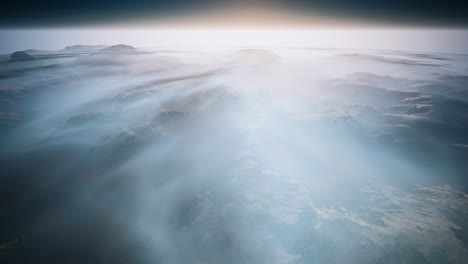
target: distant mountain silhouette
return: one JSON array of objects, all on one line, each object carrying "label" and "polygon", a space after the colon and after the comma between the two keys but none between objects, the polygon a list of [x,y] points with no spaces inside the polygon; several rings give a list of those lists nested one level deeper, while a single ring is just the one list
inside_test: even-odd
[{"label": "distant mountain silhouette", "polygon": [[25,52],[30,55],[33,56],[40,55],[49,54],[52,52],[47,50],[31,49],[26,50],[22,51]]},{"label": "distant mountain silhouette", "polygon": [[132,52],[137,50],[132,46],[123,44],[117,44],[119,45],[115,45],[105,48],[101,49],[101,51],[108,52]]},{"label": "distant mountain silhouette", "polygon": [[28,61],[36,60],[36,58],[23,51],[18,51],[11,54],[9,62],[13,62]]},{"label": "distant mountain silhouette", "polygon": [[61,50],[60,50],[61,52],[74,53],[88,52],[97,51],[101,50],[107,47],[109,47],[105,45],[75,45],[71,46],[68,46]]}]

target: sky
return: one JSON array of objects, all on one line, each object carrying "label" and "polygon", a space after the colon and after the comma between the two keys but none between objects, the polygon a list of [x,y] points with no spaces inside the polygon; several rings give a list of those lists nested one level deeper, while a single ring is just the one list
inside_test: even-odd
[{"label": "sky", "polygon": [[75,44],[115,44],[124,43],[141,47],[199,45],[278,45],[347,48],[399,49],[426,52],[466,53],[468,40],[468,18],[462,1],[383,0],[379,1],[361,0],[354,1],[338,0],[298,0],[284,1],[252,0],[248,1],[204,0],[197,1],[179,0],[90,1],[92,0],[72,1],[5,0],[0,11],[0,53],[4,54],[27,49],[40,49],[55,50]]},{"label": "sky", "polygon": [[416,26],[463,27],[468,26],[468,19],[466,15],[464,1],[454,0],[382,0],[378,1],[368,0],[357,0],[353,1],[345,0],[278,0],[274,1],[262,0],[239,0],[235,1],[219,0],[129,0],[95,1],[91,0],[69,1],[51,0],[47,1],[31,0],[4,0],[0,13],[0,23],[4,27],[20,27],[24,26],[35,27],[63,25],[77,25],[118,22],[125,21],[145,21],[176,16],[183,16],[196,13],[201,14],[215,10],[236,9],[258,9],[262,11],[273,9],[296,13],[304,13],[314,16],[330,17],[339,20],[362,20],[374,23],[415,25]]}]

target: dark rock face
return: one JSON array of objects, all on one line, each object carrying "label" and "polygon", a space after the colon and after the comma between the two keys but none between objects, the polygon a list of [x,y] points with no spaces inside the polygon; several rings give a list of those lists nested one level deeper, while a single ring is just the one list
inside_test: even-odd
[{"label": "dark rock face", "polygon": [[18,51],[11,54],[9,62],[13,62],[26,61],[36,60],[36,58],[23,51]]}]

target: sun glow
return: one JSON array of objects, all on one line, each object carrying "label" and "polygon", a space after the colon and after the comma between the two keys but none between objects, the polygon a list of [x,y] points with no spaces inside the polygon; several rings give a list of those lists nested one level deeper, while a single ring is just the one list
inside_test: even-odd
[{"label": "sun glow", "polygon": [[78,44],[113,44],[124,43],[138,47],[195,46],[220,47],[258,46],[277,46],[317,48],[383,49],[461,53],[465,53],[468,40],[468,30],[429,29],[407,28],[367,28],[363,27],[349,28],[313,28],[309,29],[280,27],[250,28],[237,27],[217,28],[198,27],[188,28],[177,28],[125,28],[121,29],[109,28],[76,28],[72,29],[8,30],[0,31],[0,36],[3,42],[1,53],[5,53],[31,48],[29,44],[34,39],[35,48],[52,50]]}]

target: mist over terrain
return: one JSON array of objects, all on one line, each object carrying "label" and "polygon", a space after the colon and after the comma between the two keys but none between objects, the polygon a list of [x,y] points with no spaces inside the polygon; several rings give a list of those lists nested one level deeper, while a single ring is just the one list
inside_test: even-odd
[{"label": "mist over terrain", "polygon": [[240,48],[187,47],[143,49],[122,45],[70,46],[58,51],[26,50],[0,56],[0,263],[408,263],[465,263],[468,257],[468,55],[379,50],[248,47]]}]

